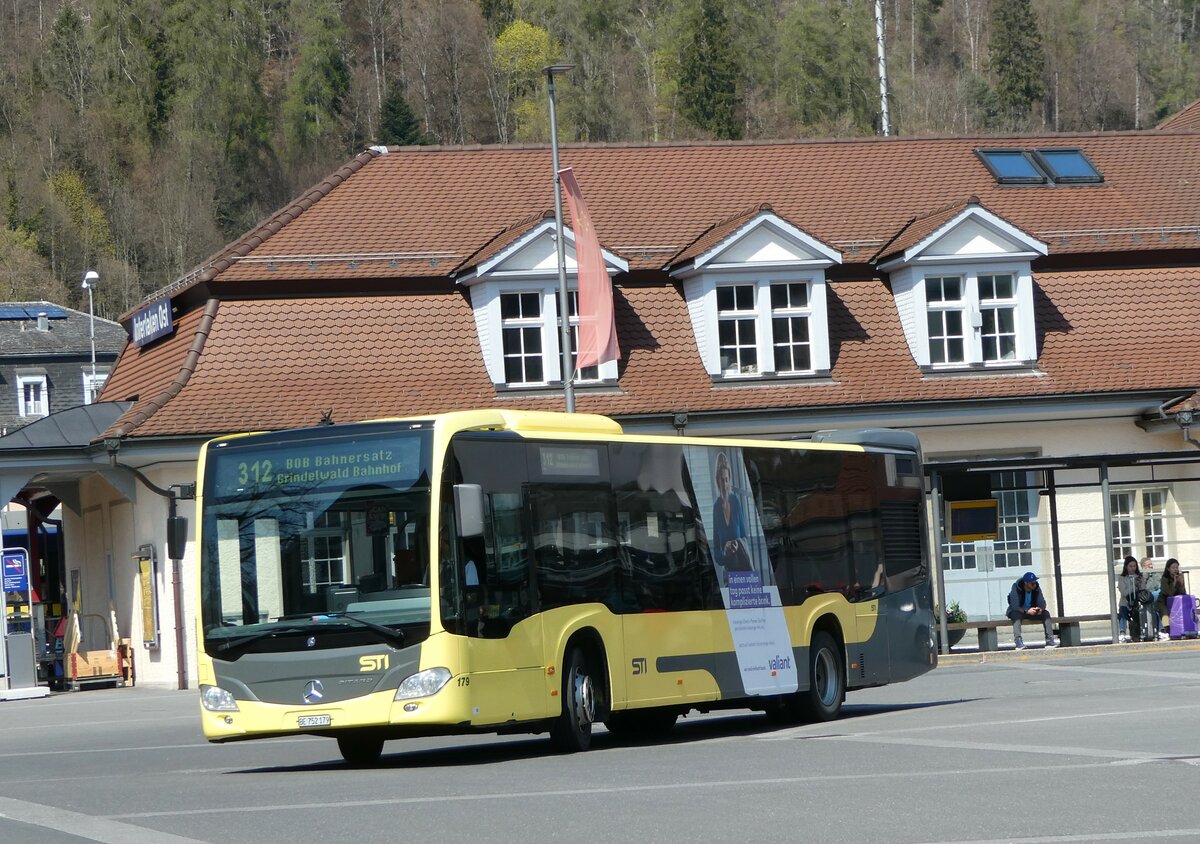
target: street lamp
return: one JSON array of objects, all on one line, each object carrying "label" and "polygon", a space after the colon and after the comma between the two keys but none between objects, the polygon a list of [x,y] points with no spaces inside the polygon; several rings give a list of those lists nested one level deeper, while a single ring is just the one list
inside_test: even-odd
[{"label": "street lamp", "polygon": [[95,402],[97,377],[96,368],[96,349],[95,345],[93,289],[99,281],[99,273],[93,270],[89,270],[83,275],[82,288],[88,291],[90,336],[91,344],[91,379],[88,390],[89,394],[89,404]]},{"label": "street lamp", "polygon": [[555,64],[542,68],[546,76],[548,87],[554,189],[559,293],[560,342],[564,385],[565,411],[573,413],[575,405],[573,383],[574,370],[571,359],[568,291],[566,277],[561,187],[559,172],[555,91],[555,77],[568,72],[574,68],[574,64]]}]

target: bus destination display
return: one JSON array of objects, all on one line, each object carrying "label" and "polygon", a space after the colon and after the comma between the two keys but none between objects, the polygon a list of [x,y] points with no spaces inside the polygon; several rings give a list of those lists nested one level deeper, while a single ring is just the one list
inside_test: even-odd
[{"label": "bus destination display", "polygon": [[231,447],[229,451],[213,450],[210,457],[213,461],[213,489],[219,497],[310,488],[317,485],[354,485],[362,483],[376,483],[390,485],[408,485],[421,476],[422,436],[407,435],[401,437],[379,438],[364,442],[353,440],[298,441],[267,445],[257,448]]}]

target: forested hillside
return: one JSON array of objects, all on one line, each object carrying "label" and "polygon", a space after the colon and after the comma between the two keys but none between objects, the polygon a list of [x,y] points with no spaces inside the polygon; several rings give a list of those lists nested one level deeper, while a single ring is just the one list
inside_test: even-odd
[{"label": "forested hillside", "polygon": [[[0,299],[43,299],[78,306],[84,269],[101,271],[96,311],[110,318],[174,279],[354,154],[370,144],[540,142],[549,138],[542,66],[560,60],[578,65],[558,86],[560,137],[567,141],[645,141],[847,136],[880,132],[874,0],[2,0],[0,18]],[[1200,0],[883,0],[891,130],[898,135],[1147,128],[1200,95],[1196,43]]]}]

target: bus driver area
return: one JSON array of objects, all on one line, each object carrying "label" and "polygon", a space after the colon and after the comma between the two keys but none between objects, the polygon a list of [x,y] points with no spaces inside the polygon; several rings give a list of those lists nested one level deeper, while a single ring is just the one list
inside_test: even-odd
[{"label": "bus driver area", "polygon": [[387,739],[478,730],[548,733],[561,751],[585,750],[597,721],[616,731],[662,731],[689,711],[750,707],[784,720],[837,718],[846,690],[908,679],[936,665],[923,519],[921,463],[915,437],[898,431],[828,432],[807,443],[628,436],[605,417],[509,411],[471,411],[421,419],[384,421],[223,438],[206,445],[200,465],[200,677],[204,733],[214,742],[307,732],[336,738],[347,761],[369,764]]}]

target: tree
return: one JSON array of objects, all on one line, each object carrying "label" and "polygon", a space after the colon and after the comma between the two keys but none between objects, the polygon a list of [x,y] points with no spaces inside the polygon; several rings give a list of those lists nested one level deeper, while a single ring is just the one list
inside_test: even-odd
[{"label": "tree", "polygon": [[544,137],[542,130],[531,126],[541,127],[545,125],[542,90],[542,69],[558,59],[561,49],[547,30],[523,20],[514,20],[498,35],[492,44],[489,88],[495,113],[498,138],[501,143],[507,143],[516,138]]},{"label": "tree", "polygon": [[394,84],[384,100],[381,113],[379,141],[384,144],[405,145],[412,145],[428,143],[426,136],[421,130],[419,122],[404,96],[404,92],[401,86]]},{"label": "tree", "polygon": [[794,6],[785,20],[781,48],[783,58],[778,74],[778,84],[789,114],[803,126],[825,135],[867,134],[872,131],[877,105],[874,93],[873,23],[866,15],[868,8],[865,4],[831,4],[815,0],[805,0]]},{"label": "tree", "polygon": [[311,157],[314,151],[335,143],[342,130],[340,122],[342,102],[349,90],[349,72],[342,54],[341,42],[346,33],[333,0],[292,0],[292,16],[297,23],[297,57],[294,71],[287,85],[283,109],[283,115],[289,158],[294,162]]},{"label": "tree", "polygon": [[82,113],[86,107],[86,99],[92,85],[92,41],[91,34],[79,12],[71,1],[62,5],[53,23],[47,59],[47,73],[57,91],[72,103],[77,112]]},{"label": "tree", "polygon": [[743,135],[739,111],[742,104],[738,88],[738,79],[741,72],[741,62],[733,47],[733,34],[722,3],[717,0],[702,0],[690,20],[680,58],[679,93],[683,115],[697,126],[718,139],[738,139]]},{"label": "tree", "polygon": [[1045,96],[1044,80],[1045,58],[1040,30],[1030,0],[993,0],[992,14],[991,67],[996,78],[994,91],[1002,116],[1013,129],[1022,128],[1033,106]]}]

